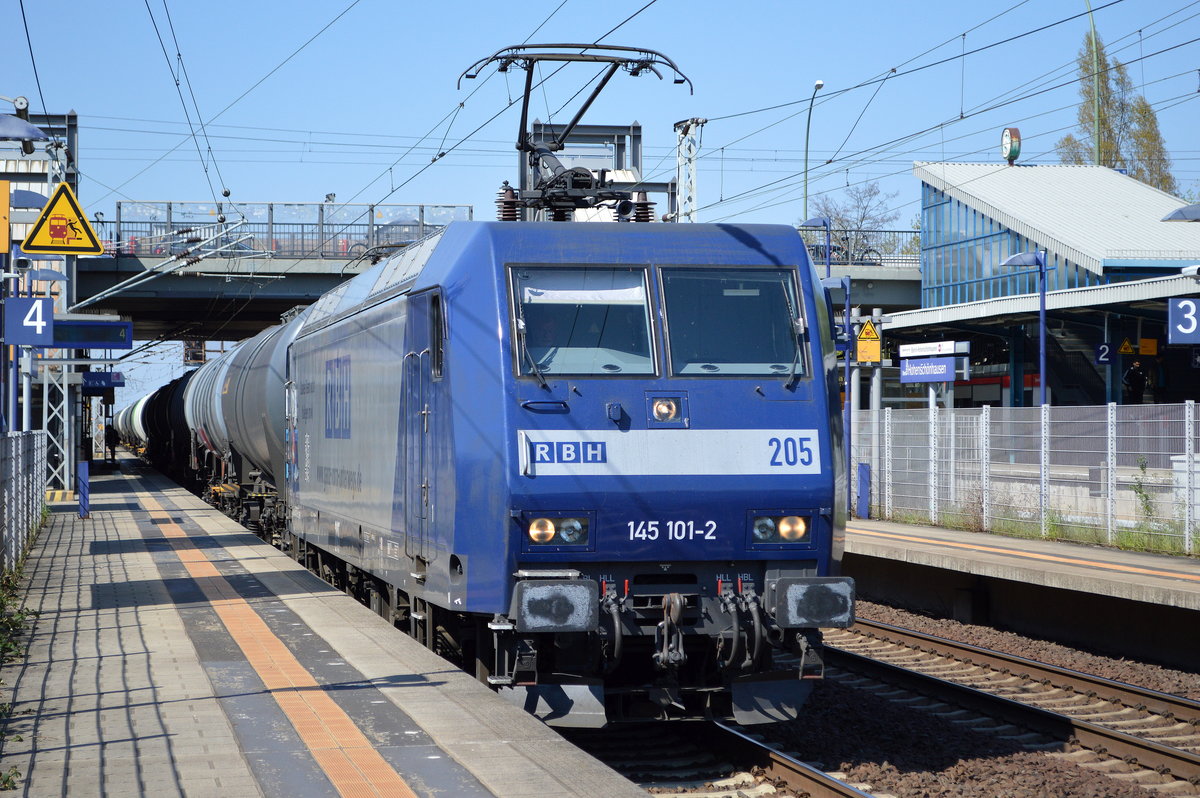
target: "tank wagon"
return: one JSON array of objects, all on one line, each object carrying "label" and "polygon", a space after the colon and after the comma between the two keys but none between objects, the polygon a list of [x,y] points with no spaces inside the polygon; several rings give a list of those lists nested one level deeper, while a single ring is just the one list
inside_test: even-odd
[{"label": "tank wagon", "polygon": [[[455,222],[337,287],[296,317],[249,340],[161,391],[183,392],[167,436],[190,444],[145,450],[207,486],[208,494],[330,581],[549,723],[589,727],[626,719],[712,716],[752,723],[795,717],[822,668],[820,629],[853,623],[853,583],[838,575],[844,526],[845,487],[831,306],[794,228],[768,225],[509,222]],[[130,439],[164,433],[146,417],[164,399],[156,394],[120,412],[117,427]]]}]

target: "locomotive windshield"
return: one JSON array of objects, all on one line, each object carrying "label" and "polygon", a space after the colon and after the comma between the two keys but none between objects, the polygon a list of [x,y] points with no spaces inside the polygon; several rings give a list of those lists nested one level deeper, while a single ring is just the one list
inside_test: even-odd
[{"label": "locomotive windshield", "polygon": [[662,277],[672,375],[804,375],[805,367],[796,332],[803,322],[792,271],[777,269],[727,268],[721,269],[663,268]]},{"label": "locomotive windshield", "polygon": [[520,373],[538,375],[647,375],[655,372],[651,342],[644,269],[613,267],[520,267],[513,272]]}]

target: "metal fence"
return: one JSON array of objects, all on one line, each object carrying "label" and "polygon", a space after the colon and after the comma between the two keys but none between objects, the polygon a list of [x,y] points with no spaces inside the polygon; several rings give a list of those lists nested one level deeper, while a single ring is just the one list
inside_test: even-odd
[{"label": "metal fence", "polygon": [[1196,405],[1190,400],[1186,404],[1016,408],[922,409],[859,411],[856,437],[852,444],[852,491],[859,496],[858,463],[870,464],[870,517],[1012,535],[1088,542],[1135,549],[1195,555],[1200,496]]},{"label": "metal fence", "polygon": [[110,253],[143,256],[175,255],[194,246],[188,239],[217,236],[212,246],[226,244],[224,251],[231,257],[262,257],[268,255],[292,258],[352,258],[372,247],[387,244],[406,245],[457,220],[471,220],[474,208],[468,205],[388,205],[316,203],[248,203],[146,202],[117,202],[116,220],[92,223]]},{"label": "metal fence", "polygon": [[10,433],[0,435],[0,477],[3,481],[0,509],[0,529],[4,537],[0,549],[0,573],[6,573],[19,563],[40,523],[44,506],[47,477],[47,433],[40,431]]},{"label": "metal fence", "polygon": [[[920,269],[920,232],[911,230],[830,230],[829,245],[830,262],[832,266],[849,266],[907,268]],[[817,265],[822,265],[825,261],[826,236],[824,230],[819,228],[800,228],[800,235],[808,248],[810,256]]]}]

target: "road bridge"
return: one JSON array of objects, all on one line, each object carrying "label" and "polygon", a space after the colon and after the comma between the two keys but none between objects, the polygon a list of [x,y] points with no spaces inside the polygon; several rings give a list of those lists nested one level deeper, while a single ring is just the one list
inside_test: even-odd
[{"label": "road bridge", "polygon": [[354,276],[380,258],[456,220],[472,219],[472,207],[461,205],[395,205],[312,203],[163,202],[118,202],[115,220],[96,219],[92,224],[106,248],[105,256],[78,259],[75,270],[73,310],[119,315],[133,320],[135,339],[177,339],[238,340],[273,324],[289,309],[309,304],[339,283]]},{"label": "road bridge", "polygon": [[[131,318],[136,340],[166,339],[241,340],[276,322],[287,310],[312,303],[322,294],[371,265],[374,258],[384,256],[453,221],[473,218],[470,206],[438,205],[405,206],[274,203],[239,204],[175,202],[118,203],[117,219],[93,221],[98,237],[106,243],[106,255],[77,260],[75,280],[76,309]],[[834,276],[850,275],[852,303],[894,311],[919,307],[920,278],[919,257],[912,253],[915,231],[870,231],[881,249],[851,256],[836,248],[828,270]],[[813,251],[818,273],[826,271],[822,251]]]}]

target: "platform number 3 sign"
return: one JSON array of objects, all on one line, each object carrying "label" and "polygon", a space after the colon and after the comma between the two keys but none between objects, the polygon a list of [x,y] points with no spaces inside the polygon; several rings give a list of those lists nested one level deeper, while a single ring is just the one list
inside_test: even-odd
[{"label": "platform number 3 sign", "polygon": [[1187,297],[1169,299],[1168,326],[1168,344],[1200,344],[1200,297]]}]

